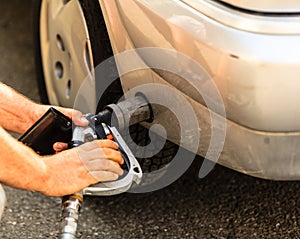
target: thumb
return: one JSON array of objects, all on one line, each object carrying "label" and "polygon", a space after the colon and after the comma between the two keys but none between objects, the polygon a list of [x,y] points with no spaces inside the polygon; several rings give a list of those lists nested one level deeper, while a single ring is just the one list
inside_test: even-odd
[{"label": "thumb", "polygon": [[80,126],[88,126],[89,122],[83,115],[80,111],[74,110],[73,109],[72,117],[72,121],[73,121],[75,125]]}]

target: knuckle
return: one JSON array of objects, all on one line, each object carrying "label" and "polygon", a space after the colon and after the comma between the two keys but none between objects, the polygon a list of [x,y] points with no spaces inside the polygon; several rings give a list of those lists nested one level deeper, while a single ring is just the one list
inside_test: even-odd
[{"label": "knuckle", "polygon": [[118,179],[119,175],[115,174],[112,175],[112,180],[114,180]]},{"label": "knuckle", "polygon": [[111,154],[111,150],[107,148],[102,148],[104,149],[101,149],[102,154],[106,157],[109,157]]},{"label": "knuckle", "polygon": [[97,142],[98,147],[105,147],[106,141],[107,140],[98,140],[94,142]]},{"label": "knuckle", "polygon": [[95,141],[87,142],[94,148],[99,148],[99,142],[97,140],[93,140]]},{"label": "knuckle", "polygon": [[101,158],[105,157],[105,155],[103,149],[98,148],[96,149],[91,153],[97,158]]},{"label": "knuckle", "polygon": [[106,160],[100,160],[99,163],[99,169],[101,170],[105,170],[109,168],[108,161]]}]

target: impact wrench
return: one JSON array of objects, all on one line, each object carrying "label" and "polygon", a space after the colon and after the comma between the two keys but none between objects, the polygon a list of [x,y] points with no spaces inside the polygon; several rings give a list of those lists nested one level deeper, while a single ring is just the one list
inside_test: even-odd
[{"label": "impact wrench", "polygon": [[76,239],[76,234],[79,214],[83,200],[83,195],[92,195],[96,196],[113,195],[119,194],[127,191],[131,186],[133,182],[137,184],[141,181],[142,175],[142,171],[140,165],[123,139],[118,130],[122,130],[131,125],[144,121],[151,121],[153,117],[152,109],[146,98],[142,95],[138,95],[134,97],[118,103],[109,105],[101,112],[97,114],[87,114],[86,117],[90,124],[86,127],[80,127],[76,126],[72,130],[72,123],[70,119],[58,111],[51,107],[47,113],[38,120],[25,134],[21,136],[19,140],[33,149],[41,155],[47,155],[55,153],[52,146],[55,142],[64,142],[68,143],[68,148],[77,147],[87,142],[99,139],[107,139],[114,140],[119,146],[119,150],[124,160],[122,167],[124,174],[115,181],[91,185],[80,192],[62,197],[62,211],[60,225],[60,239]]}]

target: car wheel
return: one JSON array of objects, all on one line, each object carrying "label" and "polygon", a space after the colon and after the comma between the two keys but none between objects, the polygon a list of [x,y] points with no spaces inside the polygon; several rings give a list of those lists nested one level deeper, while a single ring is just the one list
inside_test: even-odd
[{"label": "car wheel", "polygon": [[[95,0],[33,0],[34,16],[34,35],[36,50],[35,58],[36,60],[36,69],[40,95],[42,103],[48,103],[60,105],[67,107],[72,107],[79,88],[86,77],[92,69],[104,60],[112,56],[112,52],[108,35],[100,7],[99,2]],[[116,74],[116,68],[110,69],[110,73]]]},{"label": "car wheel", "polygon": [[[75,98],[81,84],[90,71],[99,64],[113,55],[113,53],[105,23],[98,0],[33,0],[34,18],[34,39],[36,48],[35,55],[36,70],[41,102],[59,105],[67,107],[73,107]],[[157,154],[150,158],[139,158],[143,171],[148,172],[154,171],[162,167],[171,161],[178,149],[177,145],[167,141],[164,148]],[[110,79],[116,79],[105,92],[100,99],[96,111],[99,112],[106,105],[117,102],[123,95],[122,87],[118,78],[118,72],[115,63],[112,61],[106,74],[110,74]],[[130,135],[136,144],[146,146],[150,141],[148,134],[148,130],[139,124],[130,127]],[[160,142],[161,140],[158,135],[155,141]],[[134,151],[135,146],[129,146]],[[150,152],[145,152],[148,156]]]}]

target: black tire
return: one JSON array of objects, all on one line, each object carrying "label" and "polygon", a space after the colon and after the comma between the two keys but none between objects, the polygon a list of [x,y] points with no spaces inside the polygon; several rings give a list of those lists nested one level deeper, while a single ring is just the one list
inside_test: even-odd
[{"label": "black tire", "polygon": [[42,63],[41,53],[40,40],[40,18],[41,0],[32,0],[33,16],[33,42],[35,47],[34,52],[35,62],[36,80],[38,85],[39,91],[40,101],[44,104],[49,104],[49,101],[45,83],[44,74]]}]

